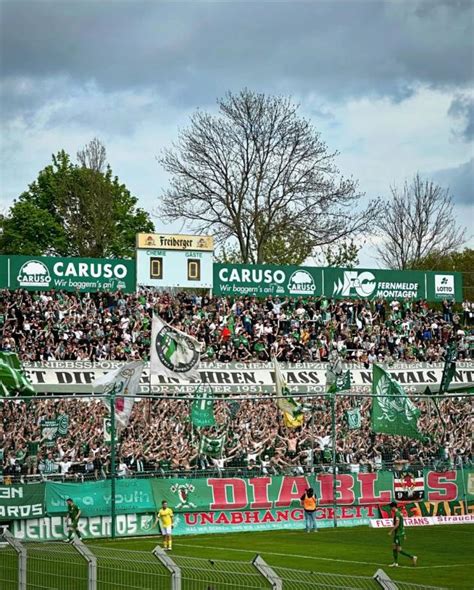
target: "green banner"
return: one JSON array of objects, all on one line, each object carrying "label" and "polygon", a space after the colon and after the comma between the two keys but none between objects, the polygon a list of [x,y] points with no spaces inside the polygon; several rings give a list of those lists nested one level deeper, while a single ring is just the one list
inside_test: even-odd
[{"label": "green banner", "polygon": [[0,256],[0,288],[38,290],[56,290],[90,292],[103,291],[115,291],[134,292],[136,287],[136,267],[135,260],[113,259],[75,258],[12,256]]},{"label": "green banner", "polygon": [[214,264],[213,271],[213,292],[217,295],[266,297],[270,295],[281,298],[290,297],[305,297],[322,295],[322,269],[314,267],[259,265],[225,264]]},{"label": "green banner", "polygon": [[[45,495],[46,511],[48,515],[63,514],[67,513],[66,499],[71,497],[81,510],[84,516],[107,515],[111,512],[111,484],[108,479],[94,482],[77,484],[73,483],[65,483],[47,482]],[[128,514],[146,512],[155,509],[150,479],[132,479],[122,480],[118,479],[116,483],[116,514]]]},{"label": "green banner", "polygon": [[[254,477],[249,479],[223,477],[187,479],[117,480],[117,534],[122,537],[154,534],[158,532],[153,526],[154,517],[163,500],[167,500],[175,515],[175,535],[275,529],[298,529],[304,527],[304,515],[299,498],[307,487],[314,487],[317,502],[316,519],[320,528],[333,526],[334,510],[332,492],[334,483],[332,473],[321,473],[317,475],[296,476]],[[409,516],[419,511],[422,515],[463,514],[471,512],[474,499],[474,469],[462,470],[435,471],[427,470],[415,473],[384,471],[374,473],[340,474],[336,475],[336,516],[339,526],[367,525],[370,519],[380,518],[380,507],[387,506],[394,497],[395,489],[407,499],[403,504]],[[14,520],[12,529],[18,538],[32,540],[61,539],[65,537],[65,499],[71,496],[82,512],[79,529],[86,538],[110,536],[110,480],[97,482],[64,484],[52,482],[19,486],[0,486],[0,513],[7,514],[2,520]],[[48,517],[43,517],[43,495],[46,487],[45,499]]]},{"label": "green banner", "polygon": [[218,295],[266,297],[270,295],[283,298],[290,297],[326,296],[327,298],[344,299],[351,298],[373,300],[377,299],[402,300],[426,299],[430,301],[438,301],[448,299],[462,300],[462,274],[457,272],[398,271],[378,269],[352,269],[262,265],[214,264],[213,292]]},{"label": "green banner", "polygon": [[27,519],[44,516],[44,504],[45,484],[14,485],[0,485],[0,522],[21,519]]}]

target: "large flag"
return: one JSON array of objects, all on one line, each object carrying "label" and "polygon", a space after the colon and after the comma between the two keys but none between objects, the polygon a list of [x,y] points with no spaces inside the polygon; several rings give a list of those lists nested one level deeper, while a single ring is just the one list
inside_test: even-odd
[{"label": "large flag", "polygon": [[199,453],[206,455],[213,457],[221,456],[223,451],[225,439],[225,432],[219,436],[215,438],[209,437],[205,435],[201,436],[199,447]]},{"label": "large flag", "polygon": [[376,432],[404,436],[419,439],[423,438],[418,429],[417,423],[420,412],[409,398],[401,385],[397,382],[382,368],[374,364],[373,371],[372,396],[373,394],[371,419],[372,421],[372,430]]},{"label": "large flag", "polygon": [[194,393],[196,397],[200,398],[194,400],[191,407],[191,421],[194,426],[201,427],[213,426],[215,424],[213,403],[212,399],[212,392],[209,387],[205,388],[199,385]]},{"label": "large flag", "polygon": [[[134,361],[126,364],[113,371],[112,371],[97,379],[93,383],[93,390],[103,387],[103,393],[110,394],[115,393],[116,397],[115,402],[115,417],[118,423],[123,426],[127,426],[133,407],[134,401],[134,397],[139,390],[140,384],[140,380],[144,365],[143,361]],[[103,401],[109,406],[108,400]]]},{"label": "large flag", "polygon": [[454,376],[456,371],[456,367],[457,349],[456,344],[451,344],[453,345],[448,346],[445,356],[445,360],[440,388],[438,393],[441,394],[448,391],[449,387]]},{"label": "large flag", "polygon": [[277,397],[276,402],[278,408],[282,411],[285,425],[289,428],[296,428],[302,425],[304,420],[302,406],[295,401],[291,396],[287,384],[275,356],[273,359],[273,363],[275,374],[276,393]]},{"label": "large flag", "polygon": [[164,322],[158,316],[153,316],[152,329],[150,363],[151,374],[165,374],[170,377],[184,381],[199,380],[199,366],[201,345],[195,338],[171,326]]},{"label": "large flag", "polygon": [[22,371],[20,362],[17,353],[2,352],[0,355],[0,396],[7,397],[17,395],[26,396],[35,395],[35,390]]}]

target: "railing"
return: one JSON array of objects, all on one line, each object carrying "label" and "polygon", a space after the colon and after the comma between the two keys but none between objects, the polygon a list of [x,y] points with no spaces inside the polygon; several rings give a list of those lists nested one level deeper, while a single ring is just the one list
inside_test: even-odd
[{"label": "railing", "polygon": [[85,545],[77,539],[72,544],[56,543],[29,543],[21,544],[6,530],[0,533],[0,581],[2,590],[36,590],[53,588],[72,590],[160,590],[240,590],[244,588],[254,590],[281,590],[352,589],[371,590],[382,588],[386,590],[442,590],[435,587],[392,581],[383,570],[378,570],[373,577],[344,575],[271,566],[259,555],[252,561],[223,560],[171,555],[158,546],[152,552],[123,549],[91,544]]}]

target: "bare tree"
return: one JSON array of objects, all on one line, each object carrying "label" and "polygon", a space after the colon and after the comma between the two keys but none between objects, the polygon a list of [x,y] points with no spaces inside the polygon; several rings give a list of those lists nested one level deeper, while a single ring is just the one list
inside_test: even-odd
[{"label": "bare tree", "polygon": [[401,190],[396,187],[391,187],[391,198],[384,204],[383,213],[380,217],[379,226],[384,241],[376,248],[383,261],[390,268],[404,269],[414,268],[425,258],[436,252],[451,253],[460,247],[466,241],[466,231],[456,223],[453,211],[453,205],[449,190],[443,188],[429,180],[423,180],[417,172],[410,185],[406,182]]},{"label": "bare tree", "polygon": [[97,172],[103,173],[105,171],[106,161],[106,150],[105,146],[98,138],[94,138],[81,150],[77,151],[77,157],[81,166]]},{"label": "bare tree", "polygon": [[354,180],[342,177],[334,164],[337,153],[330,151],[310,123],[297,115],[297,108],[288,98],[271,97],[245,90],[237,94],[229,93],[218,102],[219,112],[215,115],[199,111],[191,117],[190,126],[180,133],[177,143],[163,153],[159,161],[171,176],[170,186],[161,199],[159,214],[167,221],[183,221],[186,226],[200,232],[213,234],[218,244],[236,244],[242,262],[260,263],[266,261],[272,236],[279,235],[288,227],[296,228],[316,246],[326,245],[369,230],[376,217],[377,203],[372,201],[366,210],[357,211],[356,207],[361,196]]}]

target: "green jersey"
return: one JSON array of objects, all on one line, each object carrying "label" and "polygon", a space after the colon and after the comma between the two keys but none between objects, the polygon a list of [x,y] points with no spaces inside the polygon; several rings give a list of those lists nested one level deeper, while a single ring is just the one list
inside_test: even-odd
[{"label": "green jersey", "polygon": [[393,521],[394,526],[396,523],[397,518],[399,522],[397,529],[395,531],[395,536],[402,536],[405,534],[404,531],[404,518],[402,512],[398,509],[395,513]]},{"label": "green jersey", "polygon": [[68,515],[73,521],[77,519],[78,518],[79,510],[78,506],[76,504],[72,503],[73,504],[68,505]]}]

